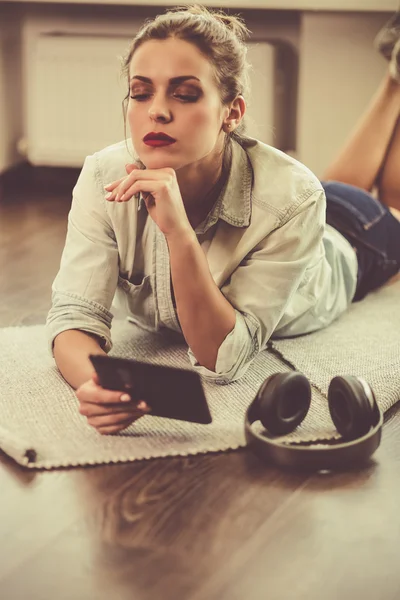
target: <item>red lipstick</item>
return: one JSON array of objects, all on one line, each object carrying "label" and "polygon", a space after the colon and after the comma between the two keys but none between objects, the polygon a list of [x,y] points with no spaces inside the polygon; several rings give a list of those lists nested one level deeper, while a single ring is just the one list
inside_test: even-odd
[{"label": "red lipstick", "polygon": [[175,139],[162,132],[150,132],[143,138],[143,142],[147,145],[155,147],[170,145],[176,142]]}]

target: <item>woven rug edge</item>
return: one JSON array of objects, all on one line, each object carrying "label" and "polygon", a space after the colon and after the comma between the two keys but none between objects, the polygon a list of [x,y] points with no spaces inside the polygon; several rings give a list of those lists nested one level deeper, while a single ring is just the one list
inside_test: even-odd
[{"label": "woven rug edge", "polygon": [[[49,470],[63,468],[91,467],[93,466],[126,463],[148,460],[163,458],[182,457],[213,453],[217,454],[222,452],[233,451],[246,447],[246,443],[238,443],[234,445],[230,444],[223,447],[213,448],[201,449],[190,451],[171,451],[154,455],[151,454],[138,456],[120,456],[108,459],[90,460],[81,459],[78,461],[71,460],[65,461],[40,460],[33,460],[14,453],[12,454],[2,446],[3,451],[12,458],[19,464],[30,469],[41,470]],[[35,454],[34,448],[26,450]],[[0,446],[3,441],[0,438]]]}]

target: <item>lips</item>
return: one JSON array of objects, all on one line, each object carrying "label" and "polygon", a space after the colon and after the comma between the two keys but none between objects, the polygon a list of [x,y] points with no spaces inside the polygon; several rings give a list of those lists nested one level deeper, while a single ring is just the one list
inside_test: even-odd
[{"label": "lips", "polygon": [[161,132],[159,133],[152,132],[148,134],[143,138],[144,143],[151,146],[163,146],[172,144],[176,142],[176,140],[166,134]]}]

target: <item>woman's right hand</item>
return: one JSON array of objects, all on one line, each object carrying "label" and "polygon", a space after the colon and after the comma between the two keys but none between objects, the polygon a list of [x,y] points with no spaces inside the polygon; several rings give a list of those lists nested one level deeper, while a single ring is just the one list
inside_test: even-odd
[{"label": "woman's right hand", "polygon": [[89,425],[93,427],[102,435],[118,433],[149,412],[150,410],[144,401],[121,400],[121,397],[127,396],[126,392],[107,390],[100,386],[97,374],[93,373],[92,377],[78,388],[75,392],[80,404],[79,409],[80,414],[86,417]]}]

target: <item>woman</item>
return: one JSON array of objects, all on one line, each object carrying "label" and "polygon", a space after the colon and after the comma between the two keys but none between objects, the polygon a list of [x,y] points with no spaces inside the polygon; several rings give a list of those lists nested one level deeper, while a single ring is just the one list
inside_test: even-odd
[{"label": "woman", "polygon": [[[308,169],[284,153],[241,134],[246,106],[246,29],[240,20],[193,7],[163,14],[141,28],[124,63],[128,81],[127,114],[131,135],[128,145],[122,141],[87,158],[74,190],[66,243],[58,274],[53,285],[53,304],[46,321],[52,350],[61,374],[76,390],[81,412],[100,433],[117,433],[147,412],[145,402],[135,404],[128,395],[100,388],[87,355],[93,353],[104,354],[110,350],[111,303],[122,304],[135,321],[152,330],[172,329],[182,333],[188,345],[189,359],[200,373],[220,384],[239,378],[272,335],[279,337],[308,333],[326,326],[344,312],[351,302],[381,284],[400,269],[400,224],[386,208],[362,190],[331,183],[325,185],[329,199],[327,225],[324,187]],[[400,86],[388,77],[381,95],[381,111],[386,113],[387,143],[398,119]],[[374,169],[363,161],[363,175],[370,174],[369,188],[379,171],[382,184],[397,185],[390,172],[391,155],[373,139]],[[358,144],[366,152],[362,131],[356,135],[346,155],[328,173],[329,178],[353,183],[348,156]],[[383,236],[389,236],[390,254],[381,248]],[[392,109],[382,110],[386,102]]]}]

